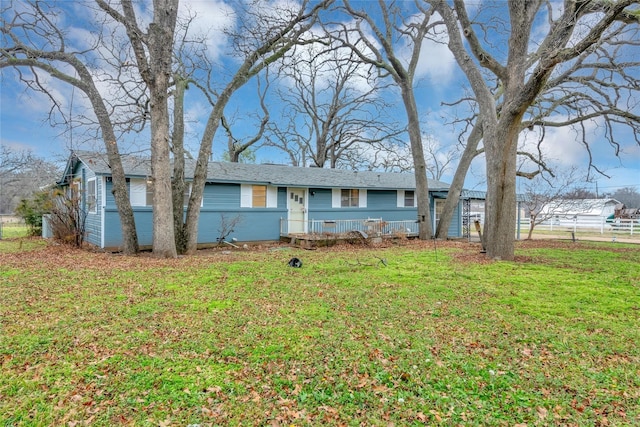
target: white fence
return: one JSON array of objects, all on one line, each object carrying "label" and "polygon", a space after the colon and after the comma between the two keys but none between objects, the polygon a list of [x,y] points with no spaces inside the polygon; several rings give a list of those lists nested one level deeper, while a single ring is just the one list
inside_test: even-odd
[{"label": "white fence", "polygon": [[[640,234],[640,220],[636,219],[621,219],[609,220],[605,217],[597,217],[579,217],[573,218],[555,217],[544,221],[535,225],[534,232],[538,231],[561,232],[565,231],[597,233],[602,234],[614,232],[617,234],[630,234],[628,235]],[[528,232],[530,225],[530,219],[522,219],[520,225],[521,232]]]},{"label": "white fence", "polygon": [[[401,235],[408,236],[417,236],[419,231],[419,225],[416,220],[386,221],[379,219],[325,220],[291,221],[281,217],[280,226],[280,236],[301,235],[343,235],[354,231],[364,233],[369,237]],[[535,225],[534,232],[562,233],[567,232],[581,232],[598,234],[633,235],[640,235],[640,220],[617,219],[613,222],[608,222],[606,217],[596,217],[588,218],[582,217],[580,218],[554,218]],[[518,226],[519,233],[516,233],[516,238],[525,238],[530,228],[530,220],[522,217]],[[475,237],[473,226],[471,224],[470,239]]]}]

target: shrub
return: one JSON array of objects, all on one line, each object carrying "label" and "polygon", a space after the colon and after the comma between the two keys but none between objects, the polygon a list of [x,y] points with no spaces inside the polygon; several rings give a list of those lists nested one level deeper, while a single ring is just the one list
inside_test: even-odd
[{"label": "shrub", "polygon": [[86,233],[86,222],[87,212],[83,208],[81,198],[77,192],[73,191],[64,192],[60,191],[56,191],[52,199],[52,205],[50,211],[49,223],[52,231],[53,237],[60,242],[77,247],[82,247]]},{"label": "shrub", "polygon": [[16,208],[15,213],[23,219],[28,228],[28,234],[31,236],[39,236],[42,232],[42,219],[43,215],[49,213],[52,207],[52,199],[50,191],[41,191],[36,193],[35,193],[31,199],[22,199]]}]

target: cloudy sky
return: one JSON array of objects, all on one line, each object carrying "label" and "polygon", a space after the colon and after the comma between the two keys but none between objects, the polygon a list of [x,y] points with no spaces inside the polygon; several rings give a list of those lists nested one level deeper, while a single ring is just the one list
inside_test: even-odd
[{"label": "cloudy sky", "polygon": [[[58,160],[67,157],[69,148],[91,148],[87,144],[95,135],[81,126],[84,115],[91,116],[87,101],[80,92],[61,82],[39,73],[41,81],[60,104],[65,115],[72,111],[70,125],[67,117],[55,113],[55,127],[48,118],[53,104],[45,95],[35,92],[19,81],[17,71],[3,67],[0,71],[0,144],[18,150],[27,149],[42,157]],[[416,91],[424,133],[444,151],[450,146],[457,144],[456,132],[444,123],[456,113],[441,103],[455,101],[468,86],[445,45],[425,41],[416,76]],[[592,173],[600,192],[611,192],[620,187],[634,187],[640,191],[640,148],[631,135],[622,131],[616,135],[621,147],[620,155],[616,157],[613,149],[605,139],[603,125],[596,120],[586,125],[586,138],[597,166],[612,178]],[[232,6],[224,1],[192,1],[181,2],[182,16],[194,16],[191,26],[192,34],[200,34],[205,42],[207,55],[218,67],[217,71],[222,78],[238,63],[229,53],[230,45],[223,30],[237,25],[237,17]],[[560,168],[581,167],[586,175],[589,159],[588,154],[574,130],[567,128],[546,129],[542,149],[551,163]],[[58,23],[68,31],[69,39],[77,49],[89,47],[93,39],[95,12],[83,6],[82,2],[67,3],[67,13],[56,17]],[[235,95],[226,112],[249,132],[258,125],[252,114],[257,111],[255,86],[249,84]],[[191,98],[186,106],[188,119],[188,131],[195,148],[209,111],[204,99]],[[484,159],[476,159],[466,182],[467,188],[484,189]],[[256,155],[258,161],[286,163],[288,159],[284,154],[271,150],[259,150]],[[131,147],[148,147],[148,134],[143,133],[126,137]],[[396,117],[402,121],[404,117],[399,94],[386,90],[387,101],[398,106]],[[143,2],[136,2],[141,23],[149,21],[149,11]],[[214,143],[214,155],[220,158],[225,147],[220,130],[218,137]],[[538,138],[534,131],[522,136],[522,146],[532,146]],[[542,20],[533,33],[544,34],[546,21]],[[272,110],[282,113],[276,99],[271,96]],[[442,179],[449,182],[453,174],[451,169]],[[595,182],[583,184],[590,189],[595,189]],[[407,48],[400,44],[396,47],[400,53]],[[108,93],[109,87],[106,83],[100,87]],[[635,113],[640,114],[635,103]]]}]

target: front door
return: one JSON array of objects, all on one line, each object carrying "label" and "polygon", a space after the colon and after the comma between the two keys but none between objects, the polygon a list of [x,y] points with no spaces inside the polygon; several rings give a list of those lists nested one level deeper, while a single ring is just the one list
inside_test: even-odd
[{"label": "front door", "polygon": [[302,234],[306,232],[306,190],[302,188],[288,188],[288,234],[297,233]]}]

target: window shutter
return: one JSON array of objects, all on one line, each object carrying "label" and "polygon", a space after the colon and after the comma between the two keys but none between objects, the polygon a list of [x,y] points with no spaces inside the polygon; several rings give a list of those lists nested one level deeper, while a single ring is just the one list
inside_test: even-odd
[{"label": "window shutter", "polygon": [[404,207],[405,191],[406,190],[397,190],[397,207]]},{"label": "window shutter", "polygon": [[359,192],[359,202],[358,207],[362,208],[366,208],[367,206],[367,190],[365,189],[360,189]]},{"label": "window shutter", "polygon": [[243,207],[248,208],[252,207],[252,185],[246,184],[241,184],[241,194],[240,207]]},{"label": "window shutter", "polygon": [[337,188],[333,188],[332,191],[332,208],[340,208],[341,206],[341,189]]},{"label": "window shutter", "polygon": [[267,186],[267,194],[266,207],[269,208],[277,208],[277,187],[271,186]]},{"label": "window shutter", "polygon": [[132,206],[146,206],[146,181],[142,179],[131,179],[129,184],[130,190],[130,202]]}]

